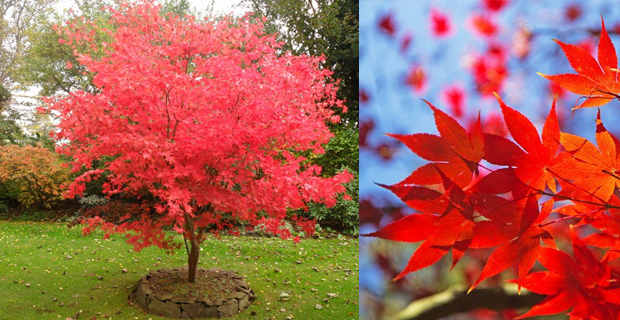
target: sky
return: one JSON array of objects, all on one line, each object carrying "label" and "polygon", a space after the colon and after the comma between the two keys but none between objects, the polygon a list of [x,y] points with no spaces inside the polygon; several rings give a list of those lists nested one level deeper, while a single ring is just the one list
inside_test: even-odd
[{"label": "sky", "polygon": [[[246,11],[236,5],[240,1],[221,0],[217,0],[213,2],[214,8],[215,13],[221,13],[226,14],[232,12],[236,14],[243,13]],[[202,11],[206,8],[208,1],[200,0],[191,0],[190,2],[197,8]]]},{"label": "sky", "polygon": [[[215,13],[219,13],[226,14],[233,12],[235,14],[241,14],[245,12],[243,8],[238,6],[239,1],[221,0],[213,0],[214,9]],[[211,1],[201,0],[190,0],[190,3],[195,7],[201,11],[205,10]],[[58,10],[62,10],[70,7],[73,2],[72,0],[59,0],[57,5],[55,6]]]}]

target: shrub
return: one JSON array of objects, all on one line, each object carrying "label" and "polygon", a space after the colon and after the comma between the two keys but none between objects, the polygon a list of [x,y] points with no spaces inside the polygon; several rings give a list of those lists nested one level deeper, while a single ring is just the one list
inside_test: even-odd
[{"label": "shrub", "polygon": [[308,211],[304,212],[300,210],[294,212],[303,217],[316,220],[321,226],[349,235],[357,236],[359,232],[359,199],[358,201],[359,176],[356,172],[352,172],[354,177],[350,182],[344,184],[348,197],[343,194],[338,195],[337,202],[333,207],[329,208],[323,204],[312,202],[308,204]]},{"label": "shrub", "polygon": [[25,208],[48,209],[63,199],[63,185],[71,182],[69,169],[63,167],[58,154],[41,147],[8,145],[0,147],[0,197],[7,202],[16,202]]},{"label": "shrub", "polygon": [[308,211],[297,210],[293,212],[299,216],[315,220],[324,227],[350,235],[357,236],[359,228],[359,144],[359,132],[357,128],[353,126],[342,126],[335,131],[335,135],[325,147],[325,153],[320,155],[311,161],[322,167],[322,176],[332,176],[346,169],[349,172],[353,174],[353,179],[345,184],[346,192],[337,196],[337,203],[333,207],[329,208],[323,204],[312,202],[308,203]]}]

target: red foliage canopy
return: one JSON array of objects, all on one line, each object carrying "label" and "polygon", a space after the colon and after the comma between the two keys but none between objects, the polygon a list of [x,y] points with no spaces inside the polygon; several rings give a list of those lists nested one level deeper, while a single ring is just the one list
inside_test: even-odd
[{"label": "red foliage canopy", "polygon": [[[93,81],[99,90],[95,93],[76,91],[65,97],[47,98],[48,109],[61,115],[56,139],[67,142],[57,150],[73,158],[73,169],[90,168],[93,159],[106,159],[105,168],[110,172],[103,191],[110,196],[120,193],[138,195],[149,193],[159,202],[154,210],[145,210],[141,215],[116,226],[107,226],[114,231],[135,231],[141,236],[131,238],[137,249],[152,244],[165,246],[162,227],[169,224],[188,237],[210,225],[223,230],[225,213],[252,226],[262,223],[272,232],[288,234],[280,229],[288,208],[303,208],[309,200],[334,205],[336,194],[345,190],[341,184],[351,179],[347,172],[328,178],[320,177],[321,168],[310,163],[305,156],[324,152],[323,146],[332,136],[325,122],[339,122],[332,107],[346,108],[336,97],[336,82],[330,79],[331,71],[321,67],[322,57],[296,56],[282,50],[274,35],[264,34],[262,21],[251,21],[247,18],[197,21],[191,16],[160,15],[160,6],[144,1],[136,4],[121,2],[119,10],[111,9],[114,30],[104,30],[113,40],[99,48],[92,41],[93,34],[70,23],[58,30],[69,37],[68,45],[74,48],[92,42],[92,52],[102,50],[106,53],[101,59],[90,53],[80,54],[78,60],[94,76]],[[103,169],[86,171],[71,185],[68,196],[79,196],[85,191],[85,182],[100,175]],[[196,238],[201,242],[202,230]]]}]

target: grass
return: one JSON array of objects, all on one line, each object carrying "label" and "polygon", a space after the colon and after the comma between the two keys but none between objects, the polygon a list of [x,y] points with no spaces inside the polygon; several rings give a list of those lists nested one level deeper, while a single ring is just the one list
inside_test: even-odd
[{"label": "grass", "polygon": [[[31,319],[167,319],[147,314],[141,309],[128,304],[130,289],[141,276],[152,270],[187,265],[185,250],[169,256],[157,248],[147,248],[138,253],[125,243],[122,235],[104,241],[99,231],[84,238],[79,227],[70,229],[61,223],[23,222],[0,221],[0,320]],[[250,237],[221,237],[220,239],[210,238],[203,243],[199,267],[221,267],[246,276],[246,280],[258,297],[245,311],[229,319],[358,319],[358,239],[306,239],[297,244],[279,239]]]}]

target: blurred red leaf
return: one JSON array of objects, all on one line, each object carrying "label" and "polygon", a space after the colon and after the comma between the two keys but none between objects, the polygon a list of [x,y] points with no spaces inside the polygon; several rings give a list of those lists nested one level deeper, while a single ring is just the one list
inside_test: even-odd
[{"label": "blurred red leaf", "polygon": [[432,31],[434,36],[439,37],[443,37],[448,36],[452,29],[452,24],[448,15],[442,12],[435,8],[431,8],[430,12],[431,26]]},{"label": "blurred red leaf", "polygon": [[392,14],[387,14],[383,16],[382,16],[380,20],[379,21],[378,26],[380,30],[390,36],[394,35],[396,31],[396,27],[393,18]]},{"label": "blurred red leaf", "polygon": [[495,92],[501,92],[504,82],[508,75],[508,71],[503,63],[499,62],[492,62],[483,56],[477,58],[474,63],[472,69],[474,75],[474,79],[479,93],[484,96],[490,96]]},{"label": "blurred red leaf", "polygon": [[359,101],[362,103],[368,103],[370,99],[370,95],[369,94],[365,89],[361,88],[359,90]]},{"label": "blurred red leaf", "polygon": [[411,86],[418,93],[424,90],[427,79],[426,74],[423,68],[419,65],[415,65],[410,68],[405,81],[407,85]]},{"label": "blurred red leaf", "polygon": [[566,7],[565,10],[564,15],[566,20],[570,22],[573,22],[578,19],[582,16],[582,11],[581,6],[575,3]]},{"label": "blurred red leaf", "polygon": [[493,22],[489,16],[481,14],[473,14],[470,18],[470,23],[475,32],[484,37],[489,37],[494,36],[498,32],[498,28],[497,24]]},{"label": "blurred red leaf", "polygon": [[363,148],[368,147],[367,138],[371,131],[374,129],[375,125],[373,120],[372,119],[370,120],[363,120],[360,125],[359,134],[360,134],[359,139],[359,144],[360,148]]},{"label": "blurred red leaf", "polygon": [[442,94],[443,99],[450,108],[450,112],[452,116],[459,118],[463,115],[463,111],[465,98],[465,90],[461,86],[457,85],[453,85],[445,88]]},{"label": "blurred red leaf", "polygon": [[359,223],[360,225],[368,223],[378,225],[383,215],[380,209],[375,206],[370,199],[366,198],[360,199],[359,208]]},{"label": "blurred red leaf", "polygon": [[404,53],[406,52],[413,38],[412,34],[408,32],[404,35],[404,36],[401,42],[401,52]]},{"label": "blurred red leaf", "polygon": [[482,0],[482,2],[485,8],[492,11],[499,11],[505,7],[508,3],[508,0]]}]

